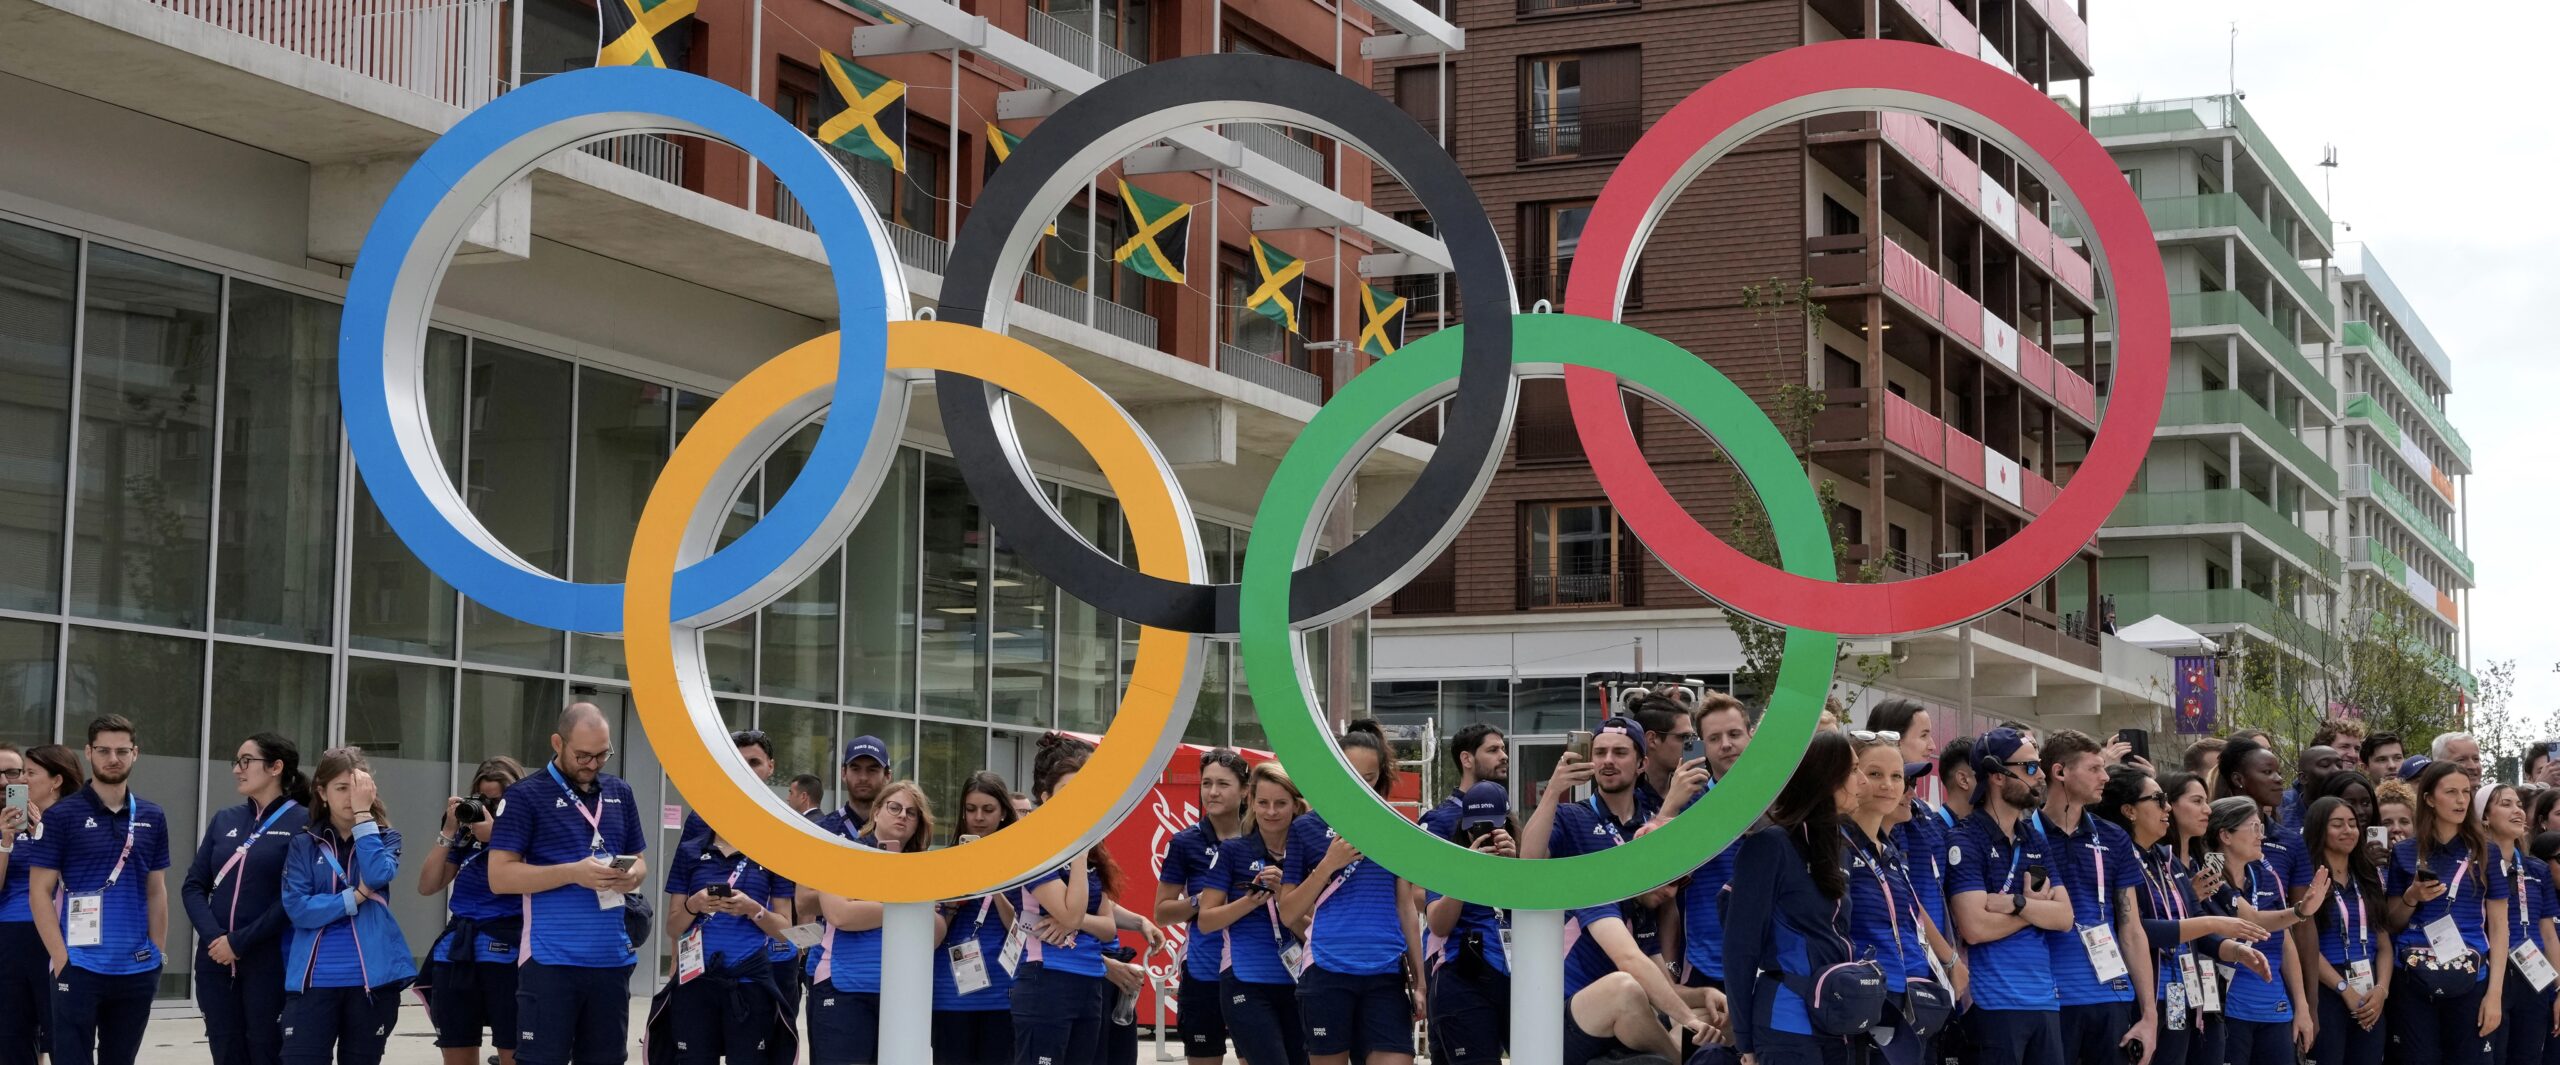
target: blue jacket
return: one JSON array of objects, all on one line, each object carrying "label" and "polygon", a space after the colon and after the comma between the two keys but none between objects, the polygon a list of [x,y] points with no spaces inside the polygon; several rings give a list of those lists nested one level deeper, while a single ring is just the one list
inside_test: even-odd
[{"label": "blue jacket", "polygon": [[[243,960],[262,959],[267,966],[279,964],[284,954],[283,932],[288,927],[279,901],[281,872],[292,840],[301,836],[310,812],[298,803],[287,808],[281,798],[262,811],[247,801],[216,812],[211,818],[181,888],[181,899],[199,940],[197,955],[199,964],[211,964],[205,951],[212,940],[228,934],[232,951]],[[241,862],[225,876],[222,872],[244,845],[248,848]]]},{"label": "blue jacket", "polygon": [[285,975],[287,992],[301,992],[314,963],[314,949],[324,930],[342,921],[351,921],[367,988],[374,988],[416,976],[417,969],[406,941],[388,904],[384,900],[400,870],[400,833],[371,823],[360,824],[355,831],[354,861],[344,869],[345,875],[363,883],[377,898],[362,901],[332,863],[337,845],[324,820],[294,837],[285,864],[282,889],[284,910],[293,927]]}]

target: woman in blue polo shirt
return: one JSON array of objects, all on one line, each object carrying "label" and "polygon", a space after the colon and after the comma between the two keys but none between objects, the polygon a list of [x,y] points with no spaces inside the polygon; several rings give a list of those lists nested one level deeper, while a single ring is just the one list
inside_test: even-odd
[{"label": "woman in blue polo shirt", "polygon": [[[1371,1065],[1409,1065],[1414,1054],[1412,990],[1422,952],[1415,912],[1403,905],[1404,884],[1394,873],[1364,857],[1331,829],[1321,814],[1310,813],[1293,820],[1284,864],[1279,912],[1283,923],[1307,925],[1308,964],[1297,984],[1309,1058],[1318,1065],[1346,1065],[1356,1050]],[[1382,727],[1372,719],[1351,721],[1339,740],[1344,759],[1382,798],[1391,792],[1396,777]]]},{"label": "woman in blue polo shirt", "polygon": [[[932,1040],[936,1061],[953,1065],[1003,1065],[1012,1057],[1013,1039],[1010,1013],[1013,978],[998,962],[1017,911],[1003,895],[941,903],[940,910],[946,929],[934,959],[934,1005]],[[958,841],[963,845],[1009,827],[1018,820],[1007,782],[994,772],[980,771],[969,778],[962,791]],[[970,988],[961,987],[964,974]]]},{"label": "woman in blue polo shirt", "polygon": [[501,1065],[513,1065],[518,1032],[516,951],[523,924],[522,897],[492,893],[488,881],[487,842],[504,806],[505,792],[526,775],[520,763],[504,755],[482,761],[473,778],[471,802],[459,796],[447,799],[435,858],[422,862],[415,890],[424,897],[450,889],[447,925],[430,949],[427,971],[417,985],[424,991],[443,1065],[478,1065],[484,1029]]},{"label": "woman in blue polo shirt", "polygon": [[2351,802],[2333,795],[2314,799],[2304,812],[2301,845],[2317,867],[2327,870],[2334,886],[2326,905],[2315,913],[2318,951],[2305,954],[2307,982],[2316,989],[2317,1025],[2309,1056],[2314,1065],[2379,1065],[2384,1043],[2381,1023],[2393,980],[2386,932],[2381,923],[2383,894],[2380,873],[2368,857],[2363,838],[2364,822]]},{"label": "woman in blue polo shirt", "polygon": [[2138,767],[2120,765],[2112,768],[2099,804],[2090,811],[2125,828],[2142,860],[2144,883],[2138,896],[2147,949],[2153,952],[2159,1019],[2152,1049],[2152,1065],[2222,1065],[2222,1044],[2202,1001],[2203,982],[2218,962],[2255,969],[2267,967],[2267,959],[2250,946],[2271,934],[2252,921],[2208,912],[2199,905],[2182,851],[2171,841],[2181,839],[2201,843],[2210,810],[2201,778],[2181,772],[2165,773],[2158,779]]},{"label": "woman in blue polo shirt", "polygon": [[[819,903],[827,928],[809,1011],[812,1065],[873,1065],[878,1059],[878,1047],[884,905],[820,892]],[[912,781],[895,781],[882,790],[873,803],[870,823],[860,826],[856,844],[893,853],[925,850],[930,844],[933,817],[921,788]],[[937,941],[946,930],[937,918]]]},{"label": "woman in blue polo shirt", "polygon": [[2220,913],[2249,920],[2275,933],[2258,946],[2270,958],[2271,970],[2263,975],[2248,967],[2225,972],[2223,1056],[2228,1065],[2286,1065],[2310,1045],[2314,1019],[2297,952],[2287,948],[2283,931],[2323,905],[2329,882],[2326,872],[2317,872],[2302,897],[2300,910],[2289,907],[2284,877],[2269,863],[2260,803],[2249,795],[2219,798],[2211,807],[2205,839],[2208,854],[2222,854],[2226,885],[2208,905]]},{"label": "woman in blue polo shirt", "polygon": [[304,830],[310,817],[311,787],[293,742],[275,733],[260,733],[242,742],[231,761],[236,791],[245,801],[211,816],[180,892],[200,944],[195,960],[196,990],[213,1065],[271,1065],[280,1060],[285,981],[286,923],[277,895],[290,841]]},{"label": "woman in blue polo shirt", "polygon": [[1838,1065],[1848,1058],[1848,1040],[1815,1032],[1804,993],[1817,973],[1852,958],[1851,930],[1844,911],[1850,879],[1844,868],[1841,797],[1863,797],[1850,740],[1837,730],[1817,731],[1803,758],[1767,812],[1768,826],[1745,836],[1737,857],[1725,937],[1728,1006],[1735,1051],[1763,1065]]},{"label": "woman in blue polo shirt", "polygon": [[292,840],[282,878],[283,905],[294,930],[286,970],[284,1060],[293,1065],[374,1065],[382,1059],[389,1032],[398,1019],[400,994],[416,974],[413,958],[389,905],[387,895],[399,869],[401,841],[380,804],[368,761],[359,748],[343,747],[324,753],[314,774],[314,791],[325,812]]},{"label": "woman in blue polo shirt", "polygon": [[2555,1014],[2555,990],[2560,990],[2560,978],[2538,987],[2528,975],[2546,976],[2551,957],[2560,956],[2560,941],[2555,941],[2554,915],[2560,904],[2554,897],[2548,863],[2530,858],[2527,810],[2515,785],[2495,784],[2482,789],[2474,805],[2496,862],[2492,874],[2506,879],[2510,888],[2508,933],[2510,948],[2501,1026],[2495,1036],[2496,1060],[2521,1065],[2543,1065]]},{"label": "woman in blue polo shirt", "polygon": [[666,931],[676,950],[670,984],[660,992],[659,1015],[651,1024],[653,1037],[673,1039],[676,1065],[765,1065],[771,1047],[798,1044],[775,974],[774,943],[786,943],[794,885],[707,828],[701,835],[680,843],[666,879]]},{"label": "woman in blue polo shirt", "polygon": [[2454,762],[2430,763],[2418,776],[2412,838],[2395,846],[2385,878],[2386,923],[2395,930],[2395,988],[2386,1006],[2391,1058],[2398,1061],[2482,1065],[2493,1058],[2493,1037],[2501,1022],[2507,965],[2499,961],[2509,953],[2509,881],[2490,872],[2495,861],[2473,808],[2474,780]]},{"label": "woman in blue polo shirt", "polygon": [[0,785],[24,784],[29,797],[25,808],[0,811],[0,1065],[36,1065],[47,1044],[44,1040],[51,986],[47,954],[29,906],[29,855],[43,836],[43,814],[59,800],[83,787],[76,753],[66,746],[47,744],[20,752],[13,747],[0,755]]},{"label": "woman in blue polo shirt", "polygon": [[1897,811],[1908,812],[1904,754],[1891,732],[1862,731],[1849,733],[1856,758],[1853,777],[1842,784],[1840,832],[1847,843],[1848,910],[1853,943],[1881,965],[1891,997],[1881,1028],[1892,1033],[1879,1049],[1888,1065],[1916,1065],[1926,1059],[1926,1041],[1909,1037],[1911,994],[1941,996],[1950,1011],[1963,990],[1963,963],[1924,907],[1907,858],[1891,842],[1887,822]]},{"label": "woman in blue polo shirt", "polygon": [[1226,946],[1221,977],[1226,1023],[1240,1058],[1258,1065],[1303,1065],[1307,1058],[1296,988],[1296,971],[1303,966],[1303,951],[1297,931],[1280,920],[1277,903],[1291,824],[1307,809],[1301,793],[1276,761],[1255,765],[1247,778],[1246,796],[1253,823],[1243,835],[1225,842],[1220,864],[1226,871],[1223,884],[1214,882],[1201,893],[1199,928],[1208,933],[1224,932]]},{"label": "woman in blue polo shirt", "polygon": [[[1122,890],[1120,869],[1099,842],[1018,891],[1020,953],[1011,998],[1015,1065],[1058,1065],[1099,1060],[1103,1052],[1105,961],[1103,951],[1114,932],[1110,896]],[[1034,766],[1034,800],[1045,803],[1073,780],[1093,751],[1091,743],[1054,731],[1042,737]],[[1007,942],[1006,955],[1013,955],[1013,942]]]},{"label": "woman in blue polo shirt", "polygon": [[1178,997],[1180,1028],[1186,1054],[1193,1065],[1216,1065],[1225,1059],[1229,1037],[1218,983],[1224,949],[1224,935],[1202,931],[1198,924],[1201,894],[1214,883],[1223,886],[1223,869],[1218,860],[1223,843],[1243,833],[1242,795],[1249,766],[1234,750],[1221,747],[1204,753],[1199,760],[1198,821],[1175,836],[1161,862],[1154,914],[1160,924],[1186,923]]}]

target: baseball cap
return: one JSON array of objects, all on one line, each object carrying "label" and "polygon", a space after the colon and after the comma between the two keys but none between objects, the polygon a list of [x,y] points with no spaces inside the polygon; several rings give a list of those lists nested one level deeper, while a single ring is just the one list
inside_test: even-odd
[{"label": "baseball cap", "polygon": [[2006,770],[2006,762],[2027,743],[2025,736],[2017,730],[2004,727],[1993,729],[1981,735],[1975,742],[1973,755],[1976,778],[1970,801],[1978,807],[1982,804],[1992,781]]},{"label": "baseball cap", "polygon": [[885,768],[888,761],[888,753],[885,743],[876,736],[861,735],[848,742],[845,748],[841,764],[850,764],[858,758],[869,757]]},{"label": "baseball cap", "polygon": [[1507,790],[1502,784],[1490,781],[1482,781],[1467,789],[1462,796],[1461,826],[1500,825],[1507,821],[1509,813],[1509,802]]},{"label": "baseball cap", "polygon": [[1915,782],[1935,771],[1936,763],[1929,761],[1918,761],[1904,763],[1904,771],[1907,782]]},{"label": "baseball cap", "polygon": [[2415,781],[2432,762],[2430,757],[2421,755],[2407,758],[2398,767],[2398,777],[2405,781]]},{"label": "baseball cap", "polygon": [[1624,717],[1612,717],[1602,721],[1594,731],[1595,736],[1603,734],[1617,733],[1626,737],[1633,743],[1637,757],[1641,759],[1645,754],[1645,732],[1639,723]]}]

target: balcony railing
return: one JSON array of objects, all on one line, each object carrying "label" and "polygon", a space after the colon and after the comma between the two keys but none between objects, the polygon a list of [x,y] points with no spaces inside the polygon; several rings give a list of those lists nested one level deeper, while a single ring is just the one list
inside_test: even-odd
[{"label": "balcony railing", "polygon": [[2264,449],[2287,460],[2302,477],[2334,498],[2339,492],[2339,476],[2331,464],[2301,440],[2299,434],[2245,393],[2232,389],[2192,392],[2174,392],[2165,397],[2161,422],[2162,428],[2222,425],[2238,425]]},{"label": "balcony railing", "polygon": [[2174,591],[2111,591],[2116,603],[2117,616],[2124,625],[2158,614],[2187,625],[2246,624],[2325,662],[2333,654],[2333,642],[2321,626],[2248,590],[2233,588]]},{"label": "balcony railing", "polygon": [[[887,224],[892,243],[904,265],[938,277],[945,272],[948,255],[948,243],[936,237],[892,221]],[[806,212],[789,189],[776,184],[774,188],[773,217],[778,221],[806,230],[815,230]]]},{"label": "balcony railing", "polygon": [[2124,529],[2206,525],[2243,525],[2291,555],[2317,574],[2334,581],[2341,571],[2340,558],[2296,522],[2246,490],[2227,488],[2178,492],[2133,492],[2123,498],[2105,525],[2111,529]]},{"label": "balcony railing", "polygon": [[1642,109],[1640,105],[1615,105],[1598,107],[1584,105],[1542,113],[1524,109],[1517,130],[1517,156],[1523,160],[1620,154],[1628,149],[1642,132]]},{"label": "balcony railing", "polygon": [[2435,464],[2416,441],[2404,433],[2395,420],[2390,417],[2381,401],[2369,394],[2360,392],[2347,395],[2343,413],[2344,419],[2365,421],[2375,433],[2392,446],[2391,450],[2423,481],[2427,482],[2449,505],[2458,503],[2452,476]]},{"label": "balcony railing", "polygon": [[1158,323],[1151,315],[1106,299],[1093,298],[1084,290],[1033,274],[1024,274],[1021,300],[1030,306],[1065,319],[1085,324],[1145,347],[1156,348]]},{"label": "balcony railing", "polygon": [[1601,572],[1524,573],[1519,581],[1524,608],[1537,608],[1589,606],[1640,606],[1640,575],[1632,570],[1617,573]]},{"label": "balcony railing", "polygon": [[1312,372],[1281,361],[1279,357],[1261,354],[1224,342],[1216,346],[1216,368],[1234,377],[1278,391],[1310,403],[1322,403],[1322,379]]},{"label": "balcony railing", "polygon": [[1831,134],[1874,130],[1915,169],[1938,179],[1939,184],[2016,245],[2022,255],[2050,273],[2057,283],[2086,302],[2094,297],[2094,271],[2082,251],[2056,238],[2054,232],[2011,192],[1982,173],[1979,166],[1940,134],[1930,120],[1908,112],[1888,111],[1827,116],[1813,121],[1813,132]]},{"label": "balcony railing", "polygon": [[2420,388],[2389,347],[2365,321],[2351,321],[2344,324],[2342,331],[2342,347],[2365,348],[2371,355],[2371,360],[2399,390],[2404,398],[2436,432],[2450,450],[2461,459],[2467,468],[2471,463],[2471,450],[2432,397]]},{"label": "balcony railing", "polygon": [[303,56],[467,110],[493,100],[511,80],[503,38],[510,19],[506,0],[149,0],[159,6]]},{"label": "balcony railing", "polygon": [[684,170],[684,147],[677,142],[655,134],[633,133],[599,139],[579,145],[578,150],[671,184],[682,185]]},{"label": "balcony railing", "polygon": [[2345,489],[2349,495],[2361,494],[2372,498],[2397,518],[2467,580],[2477,579],[2473,561],[2454,541],[2452,537],[2421,508],[2390,484],[2387,478],[2376,474],[2369,465],[2357,464],[2346,468]]},{"label": "balcony railing", "polygon": [[2411,567],[2378,539],[2371,537],[2355,537],[2350,540],[2350,560],[2371,565],[2385,581],[2407,594],[2420,605],[2450,624],[2459,625],[2461,612],[2455,599]]},{"label": "balcony railing", "polygon": [[2322,315],[2330,305],[2321,286],[2301,267],[2296,255],[2238,195],[2228,193],[2147,199],[2142,203],[2155,231],[2166,231],[2234,227],[2261,256],[2273,272],[2306,307]]},{"label": "balcony railing", "polygon": [[[2236,291],[2218,292],[2173,294],[2170,298],[2173,329],[2237,327],[2272,361],[2283,370],[2293,385],[2326,410],[2337,410],[2338,389],[2303,356],[2295,343]],[[2095,318],[2095,328],[2101,332],[2112,332],[2112,315],[2102,310]],[[2076,320],[2057,323],[2057,335],[2076,328]],[[2076,332],[2069,339],[2078,340]]]},{"label": "balcony railing", "polygon": [[1264,157],[1312,181],[1322,182],[1326,181],[1326,160],[1322,152],[1293,136],[1291,132],[1281,127],[1258,123],[1230,123],[1221,129],[1221,134],[1241,144],[1248,150]]},{"label": "balcony railing", "polygon": [[2243,104],[2234,96],[2220,95],[2159,101],[2143,101],[2092,108],[2090,127],[2100,137],[2174,132],[2210,128],[2233,128],[2258,159],[2324,244],[2334,230],[2330,217],[2264,134]]},{"label": "balcony railing", "polygon": [[1106,80],[1127,73],[1145,65],[1143,61],[1110,46],[1100,43],[1082,27],[1057,18],[1035,7],[1028,9],[1027,39],[1036,47],[1074,63]]},{"label": "balcony railing", "polygon": [[[2072,369],[2053,362],[2047,353],[2017,332],[2013,326],[1987,313],[1974,298],[1930,268],[1896,240],[1884,240],[1882,272],[1884,287],[1948,329],[1950,333],[1978,348],[1984,348],[1988,332],[1995,328],[2017,338],[2020,361],[2014,363],[1985,348],[1986,353],[2020,374],[2058,405],[2094,422],[2097,405],[2094,385]],[[2033,348],[2041,360],[2033,372],[2025,365],[2025,348]]]},{"label": "balcony railing", "polygon": [[1901,396],[1886,391],[1884,395],[1884,432],[1887,440],[1934,464],[1944,465],[1946,457],[1946,428],[1941,420]]}]

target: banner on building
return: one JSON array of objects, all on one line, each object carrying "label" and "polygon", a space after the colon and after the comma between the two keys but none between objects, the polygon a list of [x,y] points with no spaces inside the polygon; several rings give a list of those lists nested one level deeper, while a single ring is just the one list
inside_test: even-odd
[{"label": "banner on building", "polygon": [[2174,659],[2175,679],[2176,732],[2183,735],[2204,735],[2214,732],[2218,709],[2218,681],[2214,657],[2209,655],[2179,656]]}]

